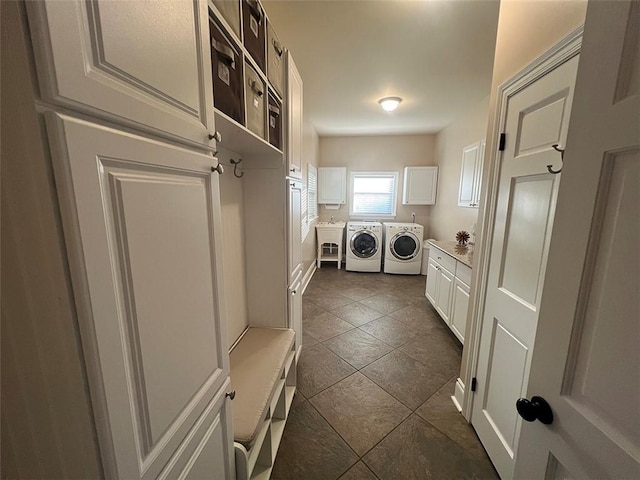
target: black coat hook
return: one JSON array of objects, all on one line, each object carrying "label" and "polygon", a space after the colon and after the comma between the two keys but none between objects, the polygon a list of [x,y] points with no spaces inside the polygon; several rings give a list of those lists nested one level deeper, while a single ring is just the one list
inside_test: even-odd
[{"label": "black coat hook", "polygon": [[230,162],[233,166],[234,164],[234,172],[233,172],[235,177],[239,178],[243,177],[244,173],[245,172],[240,172],[242,173],[238,174],[238,166],[242,161],[242,159],[234,160],[235,159],[230,159]]},{"label": "black coat hook", "polygon": [[[553,143],[552,148],[561,154],[561,162],[562,160],[563,162],[565,149],[561,149],[558,144],[554,144]],[[556,174],[560,173],[562,170],[562,166],[560,169],[556,170],[553,169],[551,164],[547,165],[547,167],[548,173]]]}]

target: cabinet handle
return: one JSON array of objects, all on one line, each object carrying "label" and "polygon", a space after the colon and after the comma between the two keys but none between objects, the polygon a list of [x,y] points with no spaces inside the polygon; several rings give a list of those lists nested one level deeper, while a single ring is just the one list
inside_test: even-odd
[{"label": "cabinet handle", "polygon": [[221,175],[224,173],[224,169],[222,165],[223,164],[217,163],[219,164],[215,167],[211,167],[211,171],[214,172],[216,172]]},{"label": "cabinet handle", "polygon": [[292,292],[292,296],[295,296],[297,292],[298,291],[294,290]]},{"label": "cabinet handle", "polygon": [[221,142],[222,140],[220,132],[217,131],[212,134],[209,134],[208,136],[210,140],[214,140],[214,138],[217,142]]},{"label": "cabinet handle", "polygon": [[230,400],[234,400],[234,399],[236,395],[236,391],[234,390],[230,392],[227,392],[225,395],[225,396],[230,398]]}]

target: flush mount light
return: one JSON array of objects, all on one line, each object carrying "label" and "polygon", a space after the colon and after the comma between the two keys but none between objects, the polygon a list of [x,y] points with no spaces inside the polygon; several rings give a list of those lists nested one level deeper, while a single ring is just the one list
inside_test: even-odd
[{"label": "flush mount light", "polygon": [[378,102],[384,110],[390,112],[396,109],[399,105],[402,100],[402,98],[398,97],[387,97],[380,99],[379,102]]}]

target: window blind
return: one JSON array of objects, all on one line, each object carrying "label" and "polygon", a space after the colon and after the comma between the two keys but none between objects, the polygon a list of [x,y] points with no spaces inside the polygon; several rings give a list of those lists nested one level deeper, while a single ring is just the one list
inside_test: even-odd
[{"label": "window blind", "polygon": [[369,172],[352,172],[351,177],[352,196],[351,211],[351,215],[388,216],[395,216],[396,210],[396,189],[398,176],[397,172],[387,172],[383,173]]}]

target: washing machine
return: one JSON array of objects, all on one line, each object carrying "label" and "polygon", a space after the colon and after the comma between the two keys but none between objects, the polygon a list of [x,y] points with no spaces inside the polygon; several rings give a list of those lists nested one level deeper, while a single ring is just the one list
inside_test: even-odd
[{"label": "washing machine", "polygon": [[348,222],[347,226],[346,243],[346,270],[360,272],[380,272],[382,263],[383,237],[383,231],[382,224],[378,222]]},{"label": "washing machine", "polygon": [[385,246],[384,257],[384,272],[394,274],[420,274],[422,261],[423,239],[424,226],[413,223],[404,223],[384,222],[384,242]]}]

